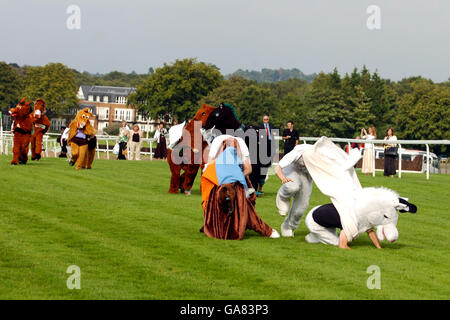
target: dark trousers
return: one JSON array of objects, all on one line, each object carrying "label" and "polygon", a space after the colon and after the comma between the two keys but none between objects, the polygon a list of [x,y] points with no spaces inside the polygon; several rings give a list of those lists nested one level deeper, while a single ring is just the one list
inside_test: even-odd
[{"label": "dark trousers", "polygon": [[121,160],[126,160],[126,158],[123,151],[126,150],[127,146],[127,142],[120,142],[119,145],[119,150],[118,159]]}]

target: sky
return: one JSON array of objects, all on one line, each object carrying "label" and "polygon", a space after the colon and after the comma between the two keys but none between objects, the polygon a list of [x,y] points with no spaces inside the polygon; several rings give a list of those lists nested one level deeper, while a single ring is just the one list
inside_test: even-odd
[{"label": "sky", "polygon": [[[147,73],[150,66],[156,68],[179,59],[194,57],[201,61],[216,65],[224,75],[240,69],[257,70],[264,68],[297,68],[307,74],[332,71],[336,67],[342,75],[364,65],[371,71],[377,70],[382,77],[397,81],[410,76],[423,76],[437,82],[446,81],[450,76],[450,0],[220,0],[30,0],[0,0],[0,61],[22,65],[44,65],[50,62],[61,62],[72,68],[93,73],[106,73],[112,71]],[[74,4],[79,8],[79,16],[67,9]],[[379,8],[379,15],[367,9],[374,4]],[[372,27],[376,22],[379,29],[368,29],[368,19]],[[79,29],[73,28],[79,20]]]}]

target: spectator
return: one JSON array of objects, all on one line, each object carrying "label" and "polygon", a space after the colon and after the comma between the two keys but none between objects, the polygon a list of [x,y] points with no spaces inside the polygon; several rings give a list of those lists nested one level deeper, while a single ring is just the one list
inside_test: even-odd
[{"label": "spectator", "polygon": [[132,131],[129,131],[130,150],[130,153],[129,160],[140,160],[141,144],[143,136],[142,131],[140,131],[139,125],[135,124]]},{"label": "spectator", "polygon": [[[362,173],[367,175],[373,173],[375,169],[374,166],[374,156],[373,143],[365,143],[362,165]],[[376,139],[376,129],[373,125],[369,127],[369,132],[368,134],[365,128],[361,128],[361,137],[366,140],[372,140]]]},{"label": "spectator", "polygon": [[[62,126],[60,132],[61,130],[61,134],[58,138],[58,140],[57,140],[61,147],[61,152],[59,156],[61,158],[67,158],[67,154],[68,150],[67,151],[67,146],[68,130],[65,129],[69,129],[64,126]],[[67,132],[67,133],[65,132],[66,130]]]},{"label": "spectator", "polygon": [[127,125],[126,121],[122,121],[122,125],[120,129],[119,130],[119,136],[118,140],[119,144],[119,149],[118,160],[126,160],[127,145],[128,139],[129,128]]},{"label": "spectator", "polygon": [[269,163],[262,163],[261,168],[261,172],[258,187],[256,194],[257,196],[261,196],[264,194],[262,189],[265,182],[267,178],[268,170],[272,163],[273,154],[272,153],[272,142],[277,132],[271,131],[275,128],[269,123],[270,119],[268,115],[263,115],[263,123],[260,127],[260,132],[262,131],[266,133],[262,135],[263,140],[266,136],[267,138],[266,146],[267,150],[266,157],[269,157]]},{"label": "spectator", "polygon": [[[385,143],[384,146],[384,176],[389,176],[393,179],[396,173],[395,160],[395,159],[397,155],[397,144],[395,143]],[[386,132],[386,135],[384,139],[385,140],[392,142],[397,140],[397,138],[394,134],[394,131],[392,127],[389,127]]]},{"label": "spectator", "polygon": [[294,129],[294,125],[293,121],[288,121],[287,124],[288,128],[284,130],[282,137],[284,141],[284,155],[285,155],[291,151],[298,143],[299,136],[297,131]]},{"label": "spectator", "polygon": [[157,147],[155,151],[154,158],[156,159],[160,159],[164,160],[168,157],[167,156],[168,151],[167,150],[166,135],[168,135],[168,130],[164,127],[164,123],[160,121],[159,126],[159,128],[157,128],[154,137],[157,142]]}]

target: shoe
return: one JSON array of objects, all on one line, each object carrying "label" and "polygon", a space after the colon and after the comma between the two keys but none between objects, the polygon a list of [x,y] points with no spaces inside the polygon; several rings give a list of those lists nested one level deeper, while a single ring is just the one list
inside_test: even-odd
[{"label": "shoe", "polygon": [[320,243],[319,239],[317,239],[317,237],[310,233],[305,236],[305,238],[306,242],[311,243]]},{"label": "shoe", "polygon": [[262,192],[256,191],[256,196],[259,197],[263,196],[265,194]]},{"label": "shoe", "polygon": [[283,228],[284,224],[285,223],[281,224],[281,236],[286,237],[294,237],[294,230],[293,230],[289,228]]},{"label": "shoe", "polygon": [[184,193],[186,196],[190,196],[191,195],[191,191],[186,191],[188,190],[184,191]]},{"label": "shoe", "polygon": [[276,205],[278,209],[280,215],[282,216],[286,216],[289,210],[290,205],[290,201],[286,203],[287,202],[283,201],[279,195],[279,193],[277,193],[276,201]]},{"label": "shoe", "polygon": [[280,238],[280,236],[278,232],[274,229],[272,229],[272,235],[271,233],[270,238]]}]

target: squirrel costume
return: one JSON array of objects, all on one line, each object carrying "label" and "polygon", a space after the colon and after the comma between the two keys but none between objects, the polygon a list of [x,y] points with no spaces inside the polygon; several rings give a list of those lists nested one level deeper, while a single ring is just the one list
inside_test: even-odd
[{"label": "squirrel costume", "polygon": [[11,109],[9,112],[14,120],[12,127],[12,130],[14,134],[13,145],[13,159],[11,162],[12,165],[22,164],[26,164],[28,160],[28,154],[32,128],[32,119],[30,115],[32,112],[31,101],[26,101],[26,98],[23,98],[16,107]]},{"label": "squirrel costume", "polygon": [[95,136],[97,131],[91,124],[89,120],[93,116],[89,109],[90,108],[84,108],[78,112],[75,119],[69,124],[69,133],[68,142],[71,146],[72,157],[70,163],[73,167],[74,163],[77,170],[83,169],[91,169],[95,154],[97,140]]},{"label": "squirrel costume", "polygon": [[45,101],[42,99],[37,99],[35,102],[35,109],[32,115],[33,127],[34,131],[31,137],[31,150],[32,156],[31,160],[40,160],[41,156],[42,148],[42,142],[44,134],[47,132],[51,124],[48,118],[45,114]]}]

